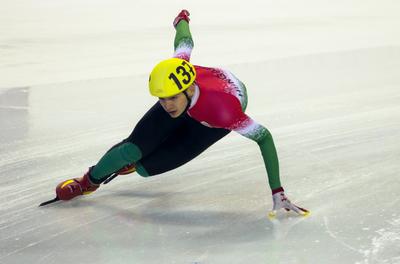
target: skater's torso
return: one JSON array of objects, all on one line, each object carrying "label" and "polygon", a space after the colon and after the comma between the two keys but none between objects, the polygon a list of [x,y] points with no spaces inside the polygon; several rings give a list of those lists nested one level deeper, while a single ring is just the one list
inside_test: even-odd
[{"label": "skater's torso", "polygon": [[[235,131],[248,138],[257,141],[265,135],[266,129],[246,115],[245,111],[247,104],[247,97],[245,85],[231,73],[223,69],[195,66],[197,76],[195,82],[197,85],[196,92],[192,99],[192,103],[187,114],[197,121],[207,126],[217,128],[222,128]],[[172,57],[190,61],[191,53],[194,45],[187,21],[181,21],[176,28],[177,31],[174,44],[174,53]]]},{"label": "skater's torso", "polygon": [[243,83],[239,80],[230,72],[219,68],[211,68],[199,66],[195,66],[197,75],[196,80],[196,91],[192,99],[192,103],[188,113],[191,117],[204,125],[212,127],[232,129],[233,124],[241,121],[242,117],[247,105],[247,98],[246,89]]}]

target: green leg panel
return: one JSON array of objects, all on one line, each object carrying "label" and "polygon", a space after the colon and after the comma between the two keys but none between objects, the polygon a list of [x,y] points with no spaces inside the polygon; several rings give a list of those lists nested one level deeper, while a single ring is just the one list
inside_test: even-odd
[{"label": "green leg panel", "polygon": [[106,179],[109,175],[117,171],[125,166],[134,162],[138,161],[142,156],[140,149],[134,144],[129,142],[121,145],[112,149],[105,154],[91,171],[91,179],[95,183],[100,183]]}]

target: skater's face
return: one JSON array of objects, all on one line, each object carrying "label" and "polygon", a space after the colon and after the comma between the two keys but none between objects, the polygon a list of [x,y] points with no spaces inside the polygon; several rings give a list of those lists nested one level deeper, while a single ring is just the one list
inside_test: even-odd
[{"label": "skater's face", "polygon": [[[159,101],[164,110],[173,118],[176,118],[180,116],[185,110],[187,106],[188,102],[188,101],[184,93],[180,93],[176,95],[171,97],[163,98],[159,98]],[[194,85],[193,85],[187,89],[187,93],[190,98],[193,96],[194,90]]]}]

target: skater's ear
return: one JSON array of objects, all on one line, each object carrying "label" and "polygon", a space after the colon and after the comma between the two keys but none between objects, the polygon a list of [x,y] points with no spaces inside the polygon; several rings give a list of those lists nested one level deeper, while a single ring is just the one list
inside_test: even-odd
[{"label": "skater's ear", "polygon": [[194,95],[195,91],[195,84],[193,83],[187,90],[188,95],[191,97]]}]

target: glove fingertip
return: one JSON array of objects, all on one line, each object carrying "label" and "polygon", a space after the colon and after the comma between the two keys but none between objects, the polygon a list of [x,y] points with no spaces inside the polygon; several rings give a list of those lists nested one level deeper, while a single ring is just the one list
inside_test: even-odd
[{"label": "glove fingertip", "polygon": [[276,210],[273,210],[269,212],[268,215],[269,218],[272,219],[276,217]]},{"label": "glove fingertip", "polygon": [[302,208],[301,212],[302,210],[301,215],[305,217],[310,215],[311,212],[307,210],[303,209]]}]

